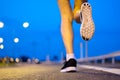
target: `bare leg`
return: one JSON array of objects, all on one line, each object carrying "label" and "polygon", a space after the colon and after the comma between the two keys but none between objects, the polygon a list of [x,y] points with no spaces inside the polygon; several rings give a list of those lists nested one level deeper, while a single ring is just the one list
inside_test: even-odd
[{"label": "bare leg", "polygon": [[64,44],[66,49],[66,53],[69,54],[73,54],[73,33],[72,28],[73,14],[70,4],[69,0],[58,0],[58,3],[61,15],[61,31]]},{"label": "bare leg", "polygon": [[[75,0],[75,6],[73,12],[71,7],[70,4],[70,0],[58,0],[58,3],[61,15],[61,32],[63,40],[66,50],[66,54],[67,60],[64,65],[61,69],[61,72],[69,72],[73,71],[71,72],[75,71],[75,72],[77,71],[76,66],[77,68],[77,62],[74,58],[73,55],[74,57],[73,48],[73,37],[72,22],[74,18],[76,21],[76,22],[80,23],[80,7],[82,11],[82,24],[81,31],[82,37],[86,37],[85,38],[84,40],[88,40],[89,37],[91,38],[92,35],[94,31],[94,26],[91,27],[91,26],[93,22],[92,23],[91,11],[90,5],[87,3],[83,3],[88,1],[86,0]],[[91,34],[89,32],[86,33],[85,31],[87,30],[87,32],[89,28],[87,27],[86,27],[88,23],[89,22],[85,21],[89,19],[91,21],[90,25],[89,23],[91,30],[92,33]],[[88,13],[86,18],[86,16],[84,16],[86,12]],[[87,11],[84,10],[86,10],[86,9],[87,7]],[[90,34],[91,35],[90,36],[88,35]],[[85,27],[85,30],[84,29]],[[84,33],[85,32],[85,35]]]},{"label": "bare leg", "polygon": [[62,67],[60,72],[75,72],[78,70],[76,69],[77,63],[75,59],[74,60],[73,45],[73,32],[72,28],[73,14],[72,9],[70,5],[70,1],[68,0],[58,0],[58,3],[61,15],[61,31],[63,40],[66,50],[66,61],[63,67]]},{"label": "bare leg", "polygon": [[73,9],[74,19],[75,19],[77,23],[81,23],[80,18],[80,12],[81,6],[83,3],[89,1],[87,0],[74,0],[74,11]]}]

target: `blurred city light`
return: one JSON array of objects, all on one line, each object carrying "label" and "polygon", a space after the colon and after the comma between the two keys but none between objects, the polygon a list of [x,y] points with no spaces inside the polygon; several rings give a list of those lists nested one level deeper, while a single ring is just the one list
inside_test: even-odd
[{"label": "blurred city light", "polygon": [[14,58],[10,58],[10,62],[14,62]]},{"label": "blurred city light", "polygon": [[29,23],[28,22],[24,22],[23,25],[24,28],[28,28],[29,27]]},{"label": "blurred city light", "polygon": [[2,43],[0,46],[0,49],[4,49],[4,45]]},{"label": "blurred city light", "polygon": [[17,43],[19,42],[19,38],[14,38],[14,42]]},{"label": "blurred city light", "polygon": [[0,43],[3,43],[4,39],[3,41],[3,38],[0,38]]},{"label": "blurred city light", "polygon": [[0,21],[0,28],[3,28],[4,27],[4,23]]},{"label": "blurred city light", "polygon": [[39,59],[36,58],[35,61],[36,65],[37,64],[39,63]]},{"label": "blurred city light", "polygon": [[16,58],[15,60],[18,64],[20,62],[19,58]]}]

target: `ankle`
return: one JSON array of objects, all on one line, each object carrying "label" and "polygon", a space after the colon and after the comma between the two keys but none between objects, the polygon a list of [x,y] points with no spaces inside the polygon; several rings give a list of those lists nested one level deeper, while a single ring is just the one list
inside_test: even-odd
[{"label": "ankle", "polygon": [[74,19],[77,23],[81,23],[80,14],[80,10],[78,10],[74,12]]},{"label": "ankle", "polygon": [[69,61],[71,59],[75,59],[74,54],[72,53],[68,54],[66,54],[66,61]]}]

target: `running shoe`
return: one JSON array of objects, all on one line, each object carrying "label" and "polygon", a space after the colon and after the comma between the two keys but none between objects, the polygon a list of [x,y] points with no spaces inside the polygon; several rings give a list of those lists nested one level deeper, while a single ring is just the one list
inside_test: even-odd
[{"label": "running shoe", "polygon": [[80,29],[80,33],[83,39],[84,40],[88,41],[89,40],[92,38],[94,33],[95,29],[94,23],[92,17],[92,9],[90,4],[86,2],[82,4],[81,7],[81,11],[80,15],[83,15],[81,16],[82,20],[81,23],[82,21]]},{"label": "running shoe", "polygon": [[63,67],[62,67],[60,72],[76,72],[77,71],[76,66],[77,68],[77,61],[74,59],[70,59],[70,60],[65,62]]}]

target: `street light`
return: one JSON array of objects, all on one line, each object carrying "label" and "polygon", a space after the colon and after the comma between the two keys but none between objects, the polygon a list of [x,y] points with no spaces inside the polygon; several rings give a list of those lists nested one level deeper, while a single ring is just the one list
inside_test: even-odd
[{"label": "street light", "polygon": [[81,41],[80,44],[80,59],[83,59],[83,45]]},{"label": "street light", "polygon": [[85,58],[88,58],[88,41],[85,41]]}]

